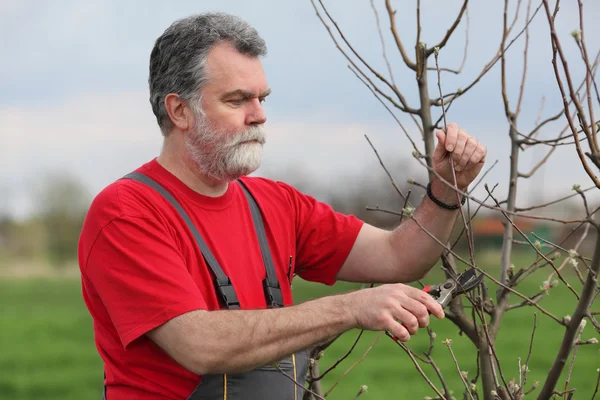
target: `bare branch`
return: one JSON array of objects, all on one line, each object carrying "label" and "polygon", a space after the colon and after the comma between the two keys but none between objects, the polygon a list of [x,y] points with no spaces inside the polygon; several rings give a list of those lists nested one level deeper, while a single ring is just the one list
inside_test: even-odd
[{"label": "bare branch", "polygon": [[[591,121],[594,122],[594,110],[591,94],[591,85],[592,79],[597,94],[598,96],[598,89],[595,80],[591,71],[589,59],[585,42],[585,32],[583,20],[583,4],[581,0],[578,0],[579,14],[580,25],[579,40],[576,40],[581,51],[584,63],[586,67],[586,83],[588,106],[589,116]],[[594,154],[598,153],[597,140],[597,132],[595,124],[591,123],[591,134],[593,138],[591,145],[596,147],[592,147]],[[600,101],[600,94],[599,96],[599,103]]]},{"label": "bare branch", "polygon": [[596,236],[596,241],[592,264],[581,293],[581,297],[574,311],[570,322],[567,327],[558,353],[540,393],[538,399],[546,399],[550,397],[563,369],[565,361],[569,354],[573,346],[575,337],[582,319],[589,314],[589,308],[593,299],[593,294],[597,287],[598,282],[597,278],[600,271],[600,231]]},{"label": "bare branch", "polygon": [[[579,248],[587,236],[589,230],[590,224],[586,224],[585,227],[583,234],[581,236],[578,241],[575,245],[573,249],[574,251],[578,251]],[[566,258],[561,264],[558,269],[559,271],[562,270],[569,260],[569,258]],[[577,272],[580,278],[582,284],[583,280],[579,271],[575,263],[574,267]],[[553,271],[548,278],[548,281],[552,279],[554,275]]]},{"label": "bare branch", "polygon": [[412,352],[405,344],[398,340],[395,340],[390,333],[386,332],[386,334],[394,340],[394,342],[398,344],[408,355],[418,371],[429,385],[439,397],[441,399],[446,400],[446,397],[437,389],[433,383],[425,373],[420,366],[418,362]]},{"label": "bare branch", "polygon": [[[443,72],[447,72],[452,73],[457,75],[461,73],[466,63],[468,52],[469,41],[470,23],[469,12],[467,7],[465,11],[466,27],[464,51],[462,60],[459,69],[454,69],[442,67],[438,68]],[[432,67],[428,67],[427,70],[430,71],[434,71],[437,69]]]},{"label": "bare branch", "polygon": [[451,340],[446,338],[443,342],[447,347],[451,355],[454,362],[459,375],[460,376],[462,381],[471,400],[475,400],[472,394],[469,386],[459,366],[458,362],[454,353],[452,350],[451,345]]},{"label": "bare branch", "polygon": [[359,364],[367,355],[370,352],[381,336],[381,332],[379,332],[379,333],[371,344],[367,349],[363,355],[339,377],[335,383],[325,392],[324,397],[327,397],[331,392],[347,374]]},{"label": "bare branch", "polygon": [[[567,95],[558,69],[557,58],[557,54],[560,56],[569,88],[570,96],[577,110],[581,125],[589,141],[593,141],[590,133],[586,130],[587,124],[581,104],[577,98],[575,90],[573,88],[571,78],[566,60],[563,53],[554,25],[554,19],[550,14],[548,0],[542,0],[550,27],[553,52],[553,57],[552,62],[557,82],[562,96],[565,113],[575,140],[577,152],[581,162],[587,174],[598,188],[600,188],[600,181],[591,169],[585,158],[579,142],[576,128],[568,110],[568,106]],[[589,143],[592,150],[595,148],[593,143]]]},{"label": "bare branch", "polygon": [[359,76],[355,70],[348,66],[349,68],[355,75],[372,93],[376,98],[386,109],[394,119],[400,127],[409,141],[412,145],[415,151],[420,152],[416,145],[403,125],[397,117],[387,105],[383,102],[379,96],[371,86],[363,79]]},{"label": "bare branch", "polygon": [[386,0],[386,9],[387,9],[390,21],[390,28],[395,41],[397,46],[406,65],[412,70],[416,71],[417,67],[416,68],[416,63],[411,61],[406,52],[399,36],[396,25],[395,17],[396,11],[392,9],[391,5],[390,0]]},{"label": "bare branch", "polygon": [[287,378],[292,381],[295,385],[315,396],[315,398],[322,400],[326,400],[325,398],[307,388],[301,383],[299,382],[287,373],[277,365],[275,365],[275,368],[282,374]]},{"label": "bare branch", "polygon": [[[529,27],[526,27],[525,38],[524,52],[523,59],[523,69],[519,95],[516,108],[515,115],[517,118],[519,115],[521,110],[521,106],[524,95],[524,91],[527,73],[528,59],[529,37],[530,39],[529,31]],[[526,20],[529,20],[531,9],[531,0],[529,0],[527,8]]]},{"label": "bare branch", "polygon": [[597,371],[598,373],[598,377],[597,377],[595,389],[593,394],[591,400],[594,400],[598,391],[600,384],[600,367]]},{"label": "bare branch", "polygon": [[[541,252],[522,231],[517,225],[515,225],[511,218],[509,218],[507,214],[503,211],[501,211],[505,218],[530,245],[534,249],[538,255],[544,259],[548,264],[552,266],[559,278],[571,291],[579,301],[579,294],[572,287],[564,278],[557,269],[552,260],[548,259],[546,255]],[[498,205],[497,201],[492,194],[488,191],[490,195],[496,202]]]},{"label": "bare branch", "polygon": [[331,366],[324,372],[320,375],[318,377],[314,378],[315,381],[323,379],[326,375],[334,369],[351,354],[354,349],[358,343],[364,332],[364,330],[361,330],[358,335],[354,342],[348,351]]},{"label": "bare branch", "polygon": [[382,49],[382,55],[386,63],[391,80],[394,87],[397,87],[392,70],[391,65],[387,57],[385,44],[384,37],[382,32],[378,13],[376,8],[374,4],[374,0],[371,0],[370,3],[373,10],[375,16],[376,24],[381,43]]},{"label": "bare branch", "polygon": [[344,42],[352,52],[366,68],[391,89],[398,98],[402,105],[396,103],[386,94],[377,87],[363,71],[359,68],[351,57],[344,51],[335,37],[328,24],[326,23],[313,0],[310,0],[319,19],[328,32],[335,45],[342,54],[351,64],[376,90],[380,94],[402,111],[415,114],[419,111],[410,107],[403,96],[398,89],[387,81],[380,73],[375,70],[358,54],[347,40],[336,22],[331,16],[321,0],[318,0],[325,13],[336,29]]},{"label": "bare branch", "polygon": [[531,336],[529,348],[525,364],[525,367],[523,371],[523,382],[521,386],[521,391],[526,384],[527,380],[528,367],[532,351],[534,338],[537,325],[537,313],[534,312],[534,321],[533,328]]},{"label": "bare branch", "polygon": [[[536,9],[530,19],[526,22],[525,26],[508,44],[503,50],[499,49],[495,56],[492,58],[488,64],[486,64],[478,76],[468,85],[463,89],[459,89],[455,92],[444,95],[444,104],[450,103],[458,97],[463,95],[480,81],[491,69],[497,62],[501,57],[512,45],[525,31],[529,25],[534,19],[543,4],[542,2]],[[432,100],[432,105],[436,106],[440,106],[440,102],[439,99]]]},{"label": "bare branch", "polygon": [[[558,203],[578,195],[578,193],[576,193],[558,199],[550,202],[535,206],[524,208],[516,208],[516,211],[522,212],[523,211],[528,211],[541,208]],[[597,189],[596,188],[595,186],[583,190],[583,192],[586,192],[593,189]]]},{"label": "bare branch", "polygon": [[[465,215],[463,208],[460,205],[462,200],[459,194],[457,192],[457,204],[459,204],[459,208],[465,231],[467,238],[469,249],[471,261],[472,264],[475,264],[473,239]],[[439,46],[434,49],[435,60],[437,72],[437,83],[439,91],[440,97],[440,102],[443,103],[443,97],[441,86],[441,78],[438,61],[439,53]],[[454,187],[458,190],[455,170],[454,165],[453,157],[450,157],[450,168],[452,172],[453,177],[453,181]],[[445,109],[444,105],[442,103],[442,112],[444,123],[444,132],[447,132],[447,125]],[[465,0],[463,7],[465,7],[469,0]]]},{"label": "bare branch", "polygon": [[416,158],[419,163],[430,171],[442,182],[462,196],[479,204],[486,208],[491,210],[500,211],[507,214],[519,216],[522,218],[550,221],[557,222],[564,224],[587,222],[587,220],[562,220],[554,218],[537,216],[508,211],[500,207],[496,207],[488,205],[476,198],[467,193],[455,188],[451,183],[447,181],[442,177],[439,174],[426,164],[422,162],[419,158]]},{"label": "bare branch", "polygon": [[429,56],[433,53],[435,48],[442,49],[446,44],[452,35],[454,31],[461,21],[462,17],[466,10],[468,5],[468,0],[464,0],[463,4],[457,17],[451,27],[449,28],[444,37],[437,45],[427,50],[427,56]]},{"label": "bare branch", "polygon": [[494,283],[503,288],[523,299],[530,304],[538,309],[544,314],[548,316],[560,324],[564,325],[563,321],[544,309],[536,303],[532,301],[526,296],[503,283],[499,281],[486,271],[480,268],[476,265],[470,263],[455,252],[442,242],[436,237],[427,230],[418,220],[413,217],[410,218],[430,237],[434,240],[449,253],[465,264],[466,266],[474,268],[479,272],[494,282]]},{"label": "bare branch", "polygon": [[369,144],[375,153],[382,167],[388,176],[392,185],[396,190],[398,194],[403,198],[401,199],[407,200],[407,198],[399,187],[389,171],[383,162],[378,152],[366,134],[365,137],[367,140]]},{"label": "bare branch", "polygon": [[[568,388],[570,381],[574,364],[577,353],[579,346],[576,345],[573,350],[573,353],[571,361],[566,379],[565,383],[565,387],[564,391],[567,392],[569,388]],[[575,340],[576,342],[580,341],[583,330],[585,326],[585,324],[580,324],[578,332]]]}]

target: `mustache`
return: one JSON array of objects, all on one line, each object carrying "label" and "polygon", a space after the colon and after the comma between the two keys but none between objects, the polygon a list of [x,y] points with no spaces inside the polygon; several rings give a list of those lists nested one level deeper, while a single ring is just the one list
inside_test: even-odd
[{"label": "mustache", "polygon": [[233,147],[238,145],[244,142],[256,141],[262,145],[266,142],[266,134],[264,129],[264,125],[253,125],[244,131],[237,135],[228,143],[228,147]]}]

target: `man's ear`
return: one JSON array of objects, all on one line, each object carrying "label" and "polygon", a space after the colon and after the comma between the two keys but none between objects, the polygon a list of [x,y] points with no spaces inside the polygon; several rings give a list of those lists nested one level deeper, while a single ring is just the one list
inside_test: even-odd
[{"label": "man's ear", "polygon": [[185,101],[182,100],[179,95],[173,93],[169,93],[165,98],[165,107],[169,117],[173,125],[177,128],[182,131],[186,131],[191,128],[193,121],[193,114]]}]

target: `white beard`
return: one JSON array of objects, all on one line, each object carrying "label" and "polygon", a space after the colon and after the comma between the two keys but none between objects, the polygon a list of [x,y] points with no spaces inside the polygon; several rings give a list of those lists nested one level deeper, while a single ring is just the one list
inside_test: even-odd
[{"label": "white beard", "polygon": [[260,166],[263,146],[266,140],[264,125],[253,125],[244,131],[233,135],[229,132],[224,132],[212,127],[201,114],[196,116],[196,121],[190,133],[185,136],[185,144],[188,155],[198,168],[200,173],[217,182],[230,182],[255,171]]}]

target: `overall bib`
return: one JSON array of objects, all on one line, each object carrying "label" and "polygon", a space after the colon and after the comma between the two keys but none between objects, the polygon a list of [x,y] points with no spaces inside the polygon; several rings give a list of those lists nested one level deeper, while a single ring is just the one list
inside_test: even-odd
[{"label": "overall bib", "polygon": [[[267,365],[245,373],[206,375],[202,376],[200,383],[186,400],[239,400],[243,399],[272,400],[301,400],[305,392],[304,385],[308,369],[309,360],[308,351],[302,351],[280,360],[277,364],[278,368],[274,365]],[[150,178],[138,172],[133,172],[126,175],[123,179],[131,179],[145,184],[151,187],[161,194],[175,208],[186,223],[193,235],[207,264],[214,274],[215,290],[220,297],[225,309],[240,309],[240,304],[231,282],[220,266],[188,215],[170,193],[159,184]],[[263,281],[263,287],[267,303],[269,308],[283,307],[283,300],[279,282],[277,277],[265,231],[261,211],[252,195],[241,181],[237,181],[241,186],[248,201],[267,276]],[[106,387],[102,399],[106,400]]]}]

